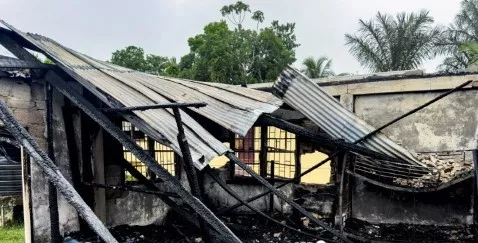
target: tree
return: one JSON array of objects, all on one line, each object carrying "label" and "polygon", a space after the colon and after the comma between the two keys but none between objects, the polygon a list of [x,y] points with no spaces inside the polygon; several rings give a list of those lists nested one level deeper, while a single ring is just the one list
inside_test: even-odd
[{"label": "tree", "polygon": [[478,0],[463,0],[461,3],[461,7],[460,11],[456,16],[454,22],[450,24],[444,33],[442,39],[437,44],[440,50],[440,53],[447,55],[443,62],[439,68],[443,71],[457,71],[455,70],[466,68],[475,62],[474,57],[469,55],[471,53],[466,52],[468,43],[478,42]]},{"label": "tree", "polygon": [[129,46],[125,48],[114,52],[110,61],[111,63],[138,71],[145,72],[156,75],[173,76],[177,76],[179,73],[179,67],[177,63],[175,58],[171,58],[150,54],[145,55],[144,51],[142,48],[134,46]]},{"label": "tree", "polygon": [[[146,54],[142,48],[134,46],[130,46],[114,52],[111,59],[112,63],[132,69],[157,75],[173,76],[211,82],[219,82],[233,84],[242,84],[271,81],[275,80],[284,67],[295,62],[295,48],[299,46],[296,40],[294,23],[281,24],[277,21],[273,21],[270,27],[260,28],[265,18],[262,10],[252,11],[249,5],[239,1],[234,4],[227,5],[221,8],[220,13],[230,22],[231,28],[225,20],[209,23],[204,28],[204,32],[188,39],[189,53],[181,57],[179,63],[175,59],[156,55]],[[255,29],[244,28],[243,23],[248,17],[255,25]]]},{"label": "tree", "polygon": [[331,60],[323,56],[316,59],[318,60],[316,60],[312,57],[307,57],[303,62],[304,69],[302,71],[304,74],[310,78],[319,78],[331,76],[335,75],[331,68],[331,64],[332,64]]},{"label": "tree", "polygon": [[129,46],[125,48],[120,50],[115,51],[112,55],[111,62],[111,63],[124,67],[139,71],[146,71],[147,67],[145,60],[144,51],[142,48],[134,46]]},{"label": "tree", "polygon": [[[224,6],[220,11],[234,28],[230,28],[225,20],[208,24],[204,28],[204,33],[189,38],[188,43],[191,52],[181,58],[179,76],[205,81],[238,84],[261,82],[274,80],[286,65],[291,64],[295,61],[295,53],[294,49],[298,46],[294,32],[295,24],[288,23],[283,25],[274,20],[272,26],[259,29],[265,18],[262,11],[252,11],[249,5],[239,1],[234,4]],[[255,29],[247,29],[242,26],[248,15],[255,24]]]},{"label": "tree", "polygon": [[356,57],[360,64],[374,72],[381,72],[399,70],[405,70],[418,68],[425,60],[433,57],[436,53],[436,44],[441,36],[441,28],[437,26],[433,26],[434,21],[427,10],[423,10],[418,13],[398,13],[395,18],[389,15],[378,12],[374,20],[365,21],[359,20],[360,27],[357,34],[345,34],[346,43],[350,48],[350,53]]}]

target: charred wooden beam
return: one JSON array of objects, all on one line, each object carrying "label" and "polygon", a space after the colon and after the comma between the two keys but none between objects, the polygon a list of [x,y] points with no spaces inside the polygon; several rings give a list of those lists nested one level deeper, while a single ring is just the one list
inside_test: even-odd
[{"label": "charred wooden beam", "polygon": [[346,153],[343,157],[341,165],[340,182],[338,194],[338,205],[339,223],[339,229],[342,234],[343,232],[344,225],[343,214],[343,196],[344,180],[345,168],[346,170],[348,154]]},{"label": "charred wooden beam", "polygon": [[173,190],[195,211],[210,225],[222,235],[227,238],[229,242],[241,242],[239,238],[212,213],[200,200],[193,196],[182,186],[180,182],[165,169],[157,163],[153,157],[146,152],[129,137],[94,106],[79,94],[69,88],[61,78],[50,70],[46,75],[46,80],[81,109],[97,123],[107,132],[116,139],[150,169],[161,179],[166,183],[170,185]]},{"label": "charred wooden beam", "polygon": [[[430,105],[452,93],[470,84],[473,80],[470,80],[442,94],[420,106],[404,114],[369,133],[355,141],[350,145],[345,146],[338,150],[333,153],[326,158],[310,168],[299,175],[301,177],[309,173],[318,168],[332,159],[343,153],[347,151],[354,151],[354,148],[352,147],[372,136],[387,127],[412,114]],[[314,135],[310,132],[299,126],[283,120],[273,117],[269,115],[262,115],[261,121],[280,128],[294,133],[297,132],[302,136],[314,139],[317,134]],[[235,204],[235,205],[222,209],[217,212],[218,214],[222,214],[232,210],[243,205],[240,203]],[[251,202],[272,192],[268,189],[267,191],[259,194],[250,198],[246,199],[246,202]],[[278,189],[288,184],[293,183],[296,178],[293,178],[276,187]],[[396,161],[396,158],[391,158],[390,161]],[[426,170],[424,167],[424,171]]]},{"label": "charred wooden beam", "polygon": [[[50,225],[51,241],[54,243],[58,243],[62,242],[59,225],[59,219],[58,204],[57,191],[53,183],[49,183],[49,201],[50,221]],[[46,126],[47,140],[47,144],[48,156],[55,165],[54,143],[53,132],[53,91],[51,85],[45,85],[46,99]]]},{"label": "charred wooden beam", "polygon": [[103,108],[102,110],[106,112],[122,112],[139,111],[143,111],[153,109],[177,108],[186,108],[191,107],[198,108],[206,106],[207,104],[203,102],[198,102],[194,103],[179,103],[159,104],[140,106],[123,107],[117,108]]},{"label": "charred wooden beam", "polygon": [[29,154],[42,170],[50,182],[52,182],[58,190],[64,197],[77,211],[81,217],[85,219],[93,230],[106,242],[117,242],[108,230],[90,208],[89,208],[76,191],[66,179],[59,171],[59,168],[52,162],[48,156],[15,118],[11,112],[9,111],[4,102],[0,100],[0,120],[2,120],[8,130],[23,147],[27,150]]},{"label": "charred wooden beam", "polygon": [[161,191],[157,190],[148,190],[142,189],[135,187],[119,185],[109,185],[96,183],[92,183],[84,182],[83,184],[87,186],[102,188],[107,189],[125,191],[129,191],[142,193],[147,194],[158,195],[176,198],[180,197],[175,193]]},{"label": "charred wooden beam", "polygon": [[391,185],[376,181],[356,173],[350,170],[346,170],[346,173],[354,177],[362,180],[373,185],[384,188],[390,190],[399,192],[416,193],[425,193],[434,192],[442,190],[459,183],[472,178],[474,177],[474,173],[472,172],[469,173],[460,178],[448,182],[440,185],[441,186],[430,188],[411,188]]},{"label": "charred wooden beam", "polygon": [[[193,225],[200,230],[200,226],[198,220],[192,216],[192,213],[188,212],[183,206],[179,206],[178,204],[168,197],[161,194],[157,194],[158,197],[173,210],[181,217]],[[130,163],[124,159],[121,160],[116,163],[121,166],[127,170],[130,174],[148,189],[154,191],[161,191],[154,183],[149,180]],[[225,243],[228,240],[226,239],[216,231],[209,231],[217,239],[221,238]]]},{"label": "charred wooden beam", "polygon": [[289,132],[296,134],[296,136],[300,136],[304,141],[308,141],[319,145],[333,149],[340,148],[346,149],[352,151],[369,156],[374,158],[393,161],[397,161],[397,159],[393,157],[371,150],[355,144],[346,142],[338,139],[334,139],[323,133],[315,132],[298,125],[282,119],[273,116],[268,114],[262,114],[257,123],[276,127]]},{"label": "charred wooden beam", "polygon": [[9,70],[13,69],[17,70],[20,69],[51,69],[55,66],[46,64],[22,60],[13,58],[0,58],[0,69],[9,71]]},{"label": "charred wooden beam", "polygon": [[301,231],[286,224],[284,224],[278,221],[266,214],[255,208],[248,203],[243,200],[237,193],[228,186],[226,182],[215,173],[209,165],[207,166],[206,166],[204,170],[213,180],[217,182],[220,187],[222,188],[236,200],[241,202],[248,208],[252,211],[266,219],[276,224],[286,228],[294,232],[310,237],[314,239],[325,240],[329,240],[322,237],[311,234]]},{"label": "charred wooden beam", "polygon": [[[178,107],[174,107],[173,112],[178,130],[177,139],[181,150],[182,156],[182,163],[191,189],[192,195],[199,199],[200,201],[204,201],[199,182],[198,176],[196,172],[196,168],[194,167],[189,145],[186,137],[181,117],[180,111]],[[208,229],[204,221],[200,218],[198,218],[201,230],[204,237],[209,243],[209,236]]]},{"label": "charred wooden beam", "polygon": [[321,221],[316,218],[310,213],[303,208],[294,201],[287,197],[284,193],[280,191],[272,185],[264,178],[259,175],[243,162],[239,159],[232,153],[228,152],[226,155],[230,160],[244,170],[261,184],[265,186],[269,190],[278,197],[287,203],[310,220],[321,227],[327,231],[331,233],[343,241],[349,243],[353,243],[349,239],[339,232],[333,229],[325,223]]},{"label": "charred wooden beam", "polygon": [[[128,137],[118,128],[103,114],[90,103],[80,95],[71,90],[64,82],[60,76],[51,70],[47,72],[47,81],[56,88],[100,125],[145,164],[162,179],[178,192],[179,196],[209,224],[221,234],[229,242],[242,242],[201,202],[190,194],[180,183],[179,181],[157,163],[151,156],[146,153],[133,141]],[[0,43],[16,56],[20,59],[35,62],[39,62],[35,57],[19,45],[8,36],[4,34],[0,34]],[[146,126],[158,140],[161,140],[162,137]],[[74,77],[79,77],[72,73],[68,73]],[[95,93],[101,96],[101,93]],[[0,28],[0,32],[4,30]]]}]

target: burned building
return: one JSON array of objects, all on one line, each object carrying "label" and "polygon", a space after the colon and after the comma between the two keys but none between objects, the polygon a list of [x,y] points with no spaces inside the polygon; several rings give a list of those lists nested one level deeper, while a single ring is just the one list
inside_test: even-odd
[{"label": "burned building", "polygon": [[[291,68],[286,68],[274,84],[261,84],[243,87],[157,76],[138,72],[95,59],[68,48],[44,36],[22,32],[2,21],[4,26],[0,30],[0,44],[17,58],[0,58],[0,117],[3,129],[22,152],[23,176],[22,182],[25,225],[28,239],[35,242],[58,241],[74,232],[96,235],[106,242],[117,242],[111,227],[126,225],[168,225],[172,217],[179,218],[207,241],[242,242],[235,228],[221,216],[255,214],[303,241],[323,239],[330,242],[390,238],[379,230],[398,224],[441,227],[460,227],[465,233],[474,223],[473,152],[476,148],[477,119],[475,105],[478,101],[474,81],[478,74],[429,75],[418,72],[335,78],[328,80],[310,80]],[[327,163],[331,164],[325,177],[328,184],[318,185],[305,183],[300,179]],[[306,167],[304,156],[316,152],[324,156]],[[38,61],[35,52],[47,57],[55,64],[44,64]],[[274,231],[276,241],[286,240]],[[445,237],[470,237],[464,234]],[[251,230],[262,230],[246,224]]]}]

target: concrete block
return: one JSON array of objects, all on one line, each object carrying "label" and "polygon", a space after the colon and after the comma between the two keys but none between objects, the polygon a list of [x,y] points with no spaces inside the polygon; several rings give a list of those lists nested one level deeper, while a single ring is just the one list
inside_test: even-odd
[{"label": "concrete block", "polygon": [[28,131],[37,141],[40,140],[44,140],[46,137],[46,131],[45,126],[41,125],[29,125],[28,127]]},{"label": "concrete block", "polygon": [[31,99],[31,90],[29,85],[24,83],[16,83],[13,86],[9,95],[10,97],[14,97],[17,99],[22,99],[28,101],[32,100]]},{"label": "concrete block", "polygon": [[35,104],[35,108],[39,110],[45,110],[46,108],[46,102],[44,101],[33,101]]},{"label": "concrete block", "polygon": [[22,109],[18,108],[13,111],[14,115],[15,116],[17,120],[19,120],[22,125],[26,126],[35,125],[33,124],[43,125],[45,122],[44,113],[31,109]]},{"label": "concrete block", "polygon": [[17,85],[17,82],[14,82],[14,79],[8,78],[0,78],[0,95],[4,96],[8,96],[13,87]]},{"label": "concrete block", "polygon": [[43,84],[35,83],[31,85],[31,97],[33,101],[45,101],[45,92]]},{"label": "concrete block", "polygon": [[35,103],[29,100],[19,99],[15,97],[8,97],[6,101],[7,106],[11,109],[16,109],[18,108],[22,109],[26,109],[33,108],[35,105]]}]

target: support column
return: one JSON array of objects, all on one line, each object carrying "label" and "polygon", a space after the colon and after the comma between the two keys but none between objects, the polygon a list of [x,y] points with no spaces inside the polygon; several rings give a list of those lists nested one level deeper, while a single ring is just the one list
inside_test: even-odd
[{"label": "support column", "polygon": [[345,108],[352,112],[354,112],[354,95],[352,94],[346,93],[348,94],[342,94],[340,97],[340,103],[345,106]]},{"label": "support column", "polygon": [[[193,164],[193,163],[188,142],[186,138],[182,121],[179,108],[173,108],[174,115],[178,129],[178,133],[177,137],[179,145],[181,150],[182,156],[182,160],[187,177],[193,196],[203,202],[203,197],[200,186],[199,181],[197,174],[196,169]],[[198,218],[200,227],[203,234],[206,242],[209,242],[209,236],[208,229],[204,221],[200,218]]]}]

